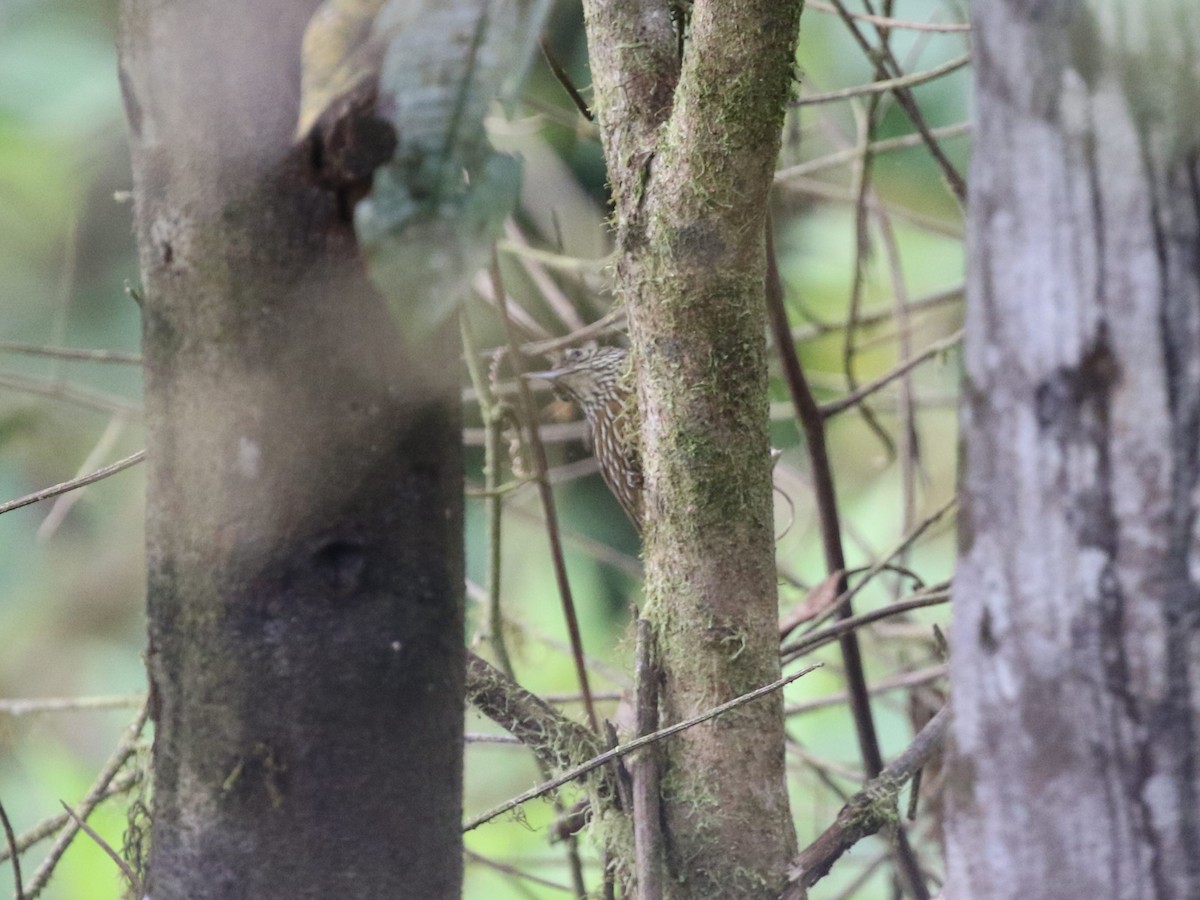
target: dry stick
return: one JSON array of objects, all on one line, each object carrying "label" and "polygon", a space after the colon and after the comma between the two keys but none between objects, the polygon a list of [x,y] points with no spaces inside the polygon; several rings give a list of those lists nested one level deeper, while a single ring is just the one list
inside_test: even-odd
[{"label": "dry stick", "polygon": [[0,515],[43,500],[51,498],[94,483],[142,462],[145,458],[146,450],[141,450],[117,462],[82,477],[63,482],[0,505]]},{"label": "dry stick", "polygon": [[[59,832],[71,820],[67,814],[62,813],[47,818],[17,837],[16,842],[17,853],[23,853],[35,845]],[[104,792],[100,799],[104,800],[130,790],[141,780],[140,772],[130,771],[119,774]],[[0,848],[0,863],[9,860],[12,850],[6,846]]]},{"label": "dry stick", "polygon": [[[882,680],[870,687],[872,696],[898,690],[919,687],[945,677],[949,671],[945,663],[905,673]],[[841,693],[796,703],[786,707],[784,715],[789,718],[825,708],[844,705],[848,699],[846,694]]]},{"label": "dry stick", "polygon": [[[792,178],[808,175],[854,161],[859,155],[859,148],[847,148],[779,170],[774,174],[774,183],[779,184]],[[924,142],[920,134],[914,133],[892,138],[873,141],[869,146],[870,152],[875,155],[894,150],[921,146]],[[971,123],[966,122],[932,129],[931,134],[935,137],[941,139],[965,136],[971,134]]]},{"label": "dry stick", "polygon": [[89,837],[112,859],[129,883],[132,896],[140,898],[144,895],[143,888],[137,875],[120,854],[89,825],[83,820],[64,802],[60,801],[67,814],[85,834]]},{"label": "dry stick", "polygon": [[15,889],[14,894],[15,900],[24,900],[25,896],[20,865],[20,857],[16,837],[4,805],[0,801],[0,823],[3,827],[8,853],[12,863],[13,874]]},{"label": "dry stick", "polygon": [[[966,205],[967,189],[965,180],[945,155],[926,122],[908,87],[901,85],[894,88],[894,96],[924,140],[948,187],[962,206]],[[851,34],[869,59],[875,58],[875,51],[859,30],[852,16],[840,0],[832,1]],[[880,47],[884,55],[883,63],[891,66],[896,76],[901,76],[900,68],[886,41],[882,41]]]},{"label": "dry stick", "polygon": [[556,79],[565,90],[576,107],[584,118],[588,121],[594,121],[594,115],[580,93],[571,80],[569,75],[551,50],[547,40],[543,35],[539,40],[539,46],[547,63]]},{"label": "dry stick", "polygon": [[[806,380],[791,339],[775,251],[772,223],[768,215],[766,226],[767,277],[766,296],[775,341],[783,366],[785,378],[804,432],[811,460],[814,488],[827,571],[843,573],[839,579],[838,594],[846,594],[846,565],[842,542],[833,477],[825,442],[824,422]],[[839,636],[851,708],[865,771],[872,777],[880,772],[883,764],[871,708],[871,703],[856,634],[851,630]],[[896,845],[897,865],[919,899],[927,897],[919,864],[903,831],[898,829]],[[845,620],[854,614],[847,601],[837,605],[838,615]]]},{"label": "dry stick", "polygon": [[598,755],[586,762],[570,769],[553,779],[535,787],[465,823],[463,831],[469,831],[529,801],[552,791],[594,770],[641,748],[695,726],[776,691],[820,667],[819,662],[790,675],[756,689],[698,715],[664,728],[644,737],[637,738]]},{"label": "dry stick", "polygon": [[[902,531],[911,530],[916,513],[916,479],[921,451],[914,412],[915,407],[911,374],[905,371],[901,377],[897,411],[901,426],[900,450],[902,497]],[[899,248],[890,217],[881,212],[877,219],[891,278],[898,337],[899,357],[907,360],[912,356],[910,322],[907,311],[908,291],[903,272]],[[899,557],[902,564],[908,563],[906,554]]]},{"label": "dry stick", "polygon": [[514,866],[490,859],[468,849],[464,849],[464,855],[469,862],[477,863],[517,879],[527,880],[537,885],[564,892],[570,893],[572,888],[519,869]]},{"label": "dry stick", "polygon": [[915,609],[947,603],[952,597],[948,590],[925,593],[909,599],[897,601],[886,606],[866,613],[840,619],[836,624],[820,630],[808,633],[782,648],[780,652],[789,660],[833,641],[861,626]]},{"label": "dry stick", "polygon": [[853,796],[838,814],[836,821],[811,844],[799,854],[789,873],[789,882],[779,900],[801,900],[807,890],[828,872],[836,860],[860,840],[897,821],[896,800],[904,784],[914,776],[944,744],[950,719],[950,706],[944,706],[925,726],[901,755]]},{"label": "dry stick", "polygon": [[906,360],[888,372],[874,380],[860,387],[843,397],[820,406],[820,412],[823,418],[829,418],[859,403],[868,396],[908,373],[912,369],[929,359],[954,347],[962,341],[963,333],[962,329],[930,345],[918,355]]},{"label": "dry stick", "polygon": [[[148,717],[149,707],[148,701],[142,707],[132,723],[126,730],[113,753],[100,772],[95,781],[75,810],[76,820],[86,820],[99,802],[104,798],[107,787],[128,758],[135,751],[137,741]],[[27,900],[33,900],[46,886],[57,864],[79,830],[78,825],[69,820],[52,846],[46,857],[35,872],[27,893]]]},{"label": "dry stick", "polygon": [[[865,283],[868,257],[870,252],[868,217],[866,202],[868,196],[873,193],[870,189],[873,157],[870,147],[875,128],[879,120],[878,112],[881,96],[873,93],[870,97],[859,141],[859,158],[854,170],[855,216],[855,250],[854,269],[848,309],[844,329],[842,366],[848,386],[853,393],[858,387],[854,366],[858,319]],[[890,435],[885,431],[869,406],[862,404],[857,409],[863,420],[881,442],[889,459],[895,455],[895,447]],[[874,76],[879,79],[885,72],[877,62]]]},{"label": "dry stick", "polygon": [[65,360],[134,365],[140,365],[142,361],[140,354],[129,354],[105,350],[51,346],[45,346],[22,342],[0,341],[0,352],[46,357]]},{"label": "dry stick", "polygon": [[[900,539],[896,545],[877,561],[868,568],[863,578],[853,587],[843,592],[829,609],[823,612],[810,622],[806,633],[811,632],[833,616],[840,615],[844,605],[850,602],[881,572],[886,570],[896,556],[900,555],[946,514],[957,506],[957,497],[952,497]],[[940,590],[948,587],[948,583],[930,586],[927,591]]]},{"label": "dry stick", "polygon": [[[516,259],[544,300],[568,331],[573,331],[584,328],[586,324],[572,302],[547,272],[543,266],[528,256],[520,255]],[[506,237],[515,244],[528,246],[528,241],[514,221],[510,218],[504,223]]]},{"label": "dry stick", "polygon": [[[934,32],[939,33],[965,33],[971,31],[971,25],[963,23],[936,23],[897,19],[887,16],[874,15],[869,13],[850,12],[854,19],[865,21],[888,28]],[[817,0],[807,0],[805,8],[820,12],[838,14],[838,9]]]},{"label": "dry stick", "polygon": [[[547,780],[553,771],[562,769],[571,763],[573,752],[599,752],[600,743],[587,728],[568,719],[539,698],[522,688],[511,678],[468,651],[466,673],[466,698],[469,703],[520,740],[533,754],[542,778]],[[587,895],[577,835],[567,834],[565,841],[568,869],[571,875],[575,896],[581,900]],[[563,814],[562,803],[555,797],[554,806],[560,818]]]},{"label": "dry stick", "polygon": [[[633,786],[633,819],[638,900],[663,900],[664,847],[660,803],[660,761],[656,746],[651,745],[633,757],[629,765]],[[654,647],[654,637],[648,620],[638,617],[636,623],[636,677],[635,712],[637,737],[645,737],[658,729],[658,684],[659,674]]]},{"label": "dry stick", "polygon": [[[929,311],[938,307],[963,300],[966,285],[960,284],[950,288],[938,291],[912,301],[908,305],[909,314]],[[796,326],[791,329],[792,339],[798,343],[818,338],[825,334],[838,330],[843,326],[839,323],[835,325],[805,326]],[[863,314],[859,319],[859,325],[864,327],[878,324],[893,318],[893,308],[886,308]],[[887,339],[892,341],[893,335],[888,335]],[[860,345],[860,349],[868,345],[865,343]]]},{"label": "dry stick", "polygon": [[15,717],[37,713],[66,712],[138,707],[145,699],[145,694],[131,694],[129,695],[102,695],[87,697],[45,698],[12,698],[0,699],[0,713]]},{"label": "dry stick", "polygon": [[[593,704],[584,660],[582,640],[570,585],[567,575],[556,511],[549,481],[547,477],[548,464],[544,446],[538,432],[535,408],[527,382],[517,371],[518,394],[523,418],[529,425],[530,440],[537,470],[537,483],[545,517],[555,576],[566,622],[579,683],[588,719],[593,730],[600,734],[600,728]],[[508,313],[507,297],[501,279],[496,249],[492,247],[490,268],[493,290],[509,341],[513,365],[519,368],[517,342]]]},{"label": "dry stick", "polygon": [[[772,221],[768,218],[766,228],[767,273],[766,294],[774,340],[794,407],[804,433],[812,465],[812,478],[827,573],[842,573],[838,585],[838,595],[844,595],[847,589],[846,570],[832,469],[828,458],[822,417],[808,384],[791,341],[775,252]],[[851,632],[841,639],[848,688],[864,767],[872,777],[883,768],[857,637]],[[842,604],[838,614],[844,618],[853,615],[852,607]]]},{"label": "dry stick", "polygon": [[[792,101],[790,105],[796,107],[836,102],[866,95],[876,95],[915,86],[935,80],[970,64],[970,54],[964,54],[934,68],[921,72],[890,78],[883,78],[869,83],[822,93],[804,96]],[[936,136],[933,130],[929,131],[930,136]]]},{"label": "dry stick", "polygon": [[515,676],[504,635],[504,622],[500,599],[501,575],[501,534],[503,499],[499,493],[500,445],[502,420],[489,384],[481,370],[477,347],[466,306],[459,311],[460,326],[468,372],[476,393],[485,433],[485,456],[484,469],[487,513],[486,538],[488,549],[486,578],[488,638],[502,670],[510,677]]},{"label": "dry stick", "polygon": [[58,380],[31,378],[9,373],[0,375],[0,388],[4,388],[63,401],[86,409],[107,413],[121,412],[140,417],[143,412],[141,405],[121,397],[76,388]]}]

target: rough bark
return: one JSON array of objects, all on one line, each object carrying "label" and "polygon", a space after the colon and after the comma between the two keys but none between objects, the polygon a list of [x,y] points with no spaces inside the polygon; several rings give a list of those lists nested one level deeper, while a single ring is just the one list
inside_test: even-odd
[{"label": "rough bark", "polygon": [[463,680],[459,432],[455,348],[448,338],[422,342],[442,371],[406,355],[387,310],[363,272],[346,207],[315,173],[313,146],[291,144],[297,114],[300,38],[315,1],[171,3],[125,0],[120,69],[133,147],[137,232],[142,273],[149,476],[147,503],[149,669],[155,725],[153,830],[148,893],[156,898],[457,897],[461,881],[461,749]]},{"label": "rough bark", "polygon": [[[614,197],[620,294],[628,308],[638,381],[645,491],[646,595],[664,676],[661,698],[663,725],[678,721],[777,678],[779,669],[766,394],[763,219],[792,69],[800,4],[765,0],[727,4],[703,1],[674,7],[680,16],[690,11],[688,39],[680,62],[667,0],[620,4],[588,0],[585,7],[595,100]],[[663,808],[668,870],[667,897],[777,897],[795,841],[785,791],[781,700],[777,695],[685,733],[666,745]]]},{"label": "rough bark", "polygon": [[967,458],[951,664],[955,709],[948,820],[949,896],[963,898],[1200,897],[1200,552],[1196,516],[1200,492],[1200,173],[1196,152],[1200,16],[1187,4],[1035,3],[1006,1],[975,4],[976,126],[972,168],[964,429]]}]

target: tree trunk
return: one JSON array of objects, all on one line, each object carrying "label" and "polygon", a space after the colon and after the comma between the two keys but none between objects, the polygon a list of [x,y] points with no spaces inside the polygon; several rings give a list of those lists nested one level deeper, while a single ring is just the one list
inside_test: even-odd
[{"label": "tree trunk", "polygon": [[367,281],[344,202],[316,176],[312,145],[291,143],[297,114],[301,36],[315,1],[171,3],[125,0],[120,69],[134,152],[136,219],[142,273],[149,475],[147,506],[149,668],[155,725],[153,826],[148,893],[157,899],[328,897],[453,898],[461,891],[461,758],[463,690],[460,433],[455,346],[449,337],[423,341],[429,360],[408,358],[384,303]]},{"label": "tree trunk", "polygon": [[[766,393],[764,271],[764,216],[794,59],[800,3],[757,0],[732,7],[704,0],[674,7],[676,15],[691,14],[681,63],[667,0],[619,4],[591,0],[585,4],[595,98],[616,209],[619,289],[627,306],[637,366],[645,493],[646,596],[663,672],[662,724],[679,721],[776,679],[779,672],[777,613]],[[674,898],[777,898],[795,845],[785,786],[781,697],[774,695],[681,734],[665,745],[663,815],[668,859],[667,895]]]},{"label": "tree trunk", "polygon": [[1200,487],[1200,173],[1196,153],[1200,15],[1183,3],[976,3],[977,121],[971,183],[969,292],[963,425],[967,453],[961,559],[956,585],[952,667],[955,713],[947,830],[950,898],[1200,897],[1200,547],[1195,520]]}]

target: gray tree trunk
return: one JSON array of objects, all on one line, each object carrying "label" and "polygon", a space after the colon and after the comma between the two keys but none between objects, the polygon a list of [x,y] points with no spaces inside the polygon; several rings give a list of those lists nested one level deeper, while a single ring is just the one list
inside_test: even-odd
[{"label": "gray tree trunk", "polygon": [[125,0],[120,65],[134,156],[136,222],[142,272],[149,474],[147,505],[149,668],[155,725],[153,829],[148,892],[157,900],[216,898],[453,898],[461,891],[461,754],[463,689],[460,438],[454,344],[439,337],[422,341],[441,369],[407,357],[384,304],[365,277],[344,202],[318,178],[311,144],[291,145],[297,112],[301,37],[314,0],[162,2]]},{"label": "gray tree trunk", "polygon": [[1200,554],[1196,515],[1200,492],[1200,170],[1196,156],[1200,79],[1200,13],[1185,3],[1022,3],[976,2],[977,121],[971,179],[969,292],[963,425],[967,454],[960,568],[957,577],[951,664],[955,714],[947,832],[950,897],[965,900],[996,898],[1192,898],[1200,896]]}]

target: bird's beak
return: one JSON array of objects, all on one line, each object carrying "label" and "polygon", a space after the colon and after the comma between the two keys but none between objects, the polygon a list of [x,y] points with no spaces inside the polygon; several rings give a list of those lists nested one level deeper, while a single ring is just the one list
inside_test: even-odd
[{"label": "bird's beak", "polygon": [[557,370],[551,370],[523,373],[522,377],[529,380],[537,379],[546,381],[552,383],[558,379],[563,374],[563,370],[559,369]]}]

